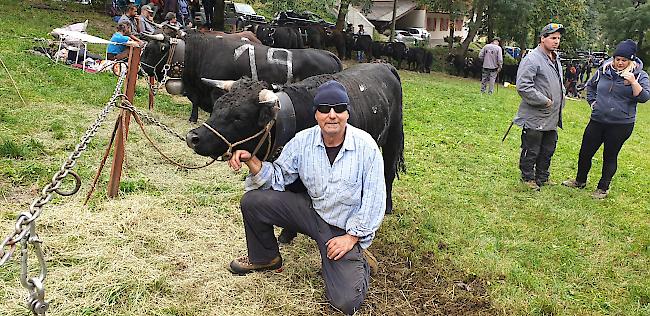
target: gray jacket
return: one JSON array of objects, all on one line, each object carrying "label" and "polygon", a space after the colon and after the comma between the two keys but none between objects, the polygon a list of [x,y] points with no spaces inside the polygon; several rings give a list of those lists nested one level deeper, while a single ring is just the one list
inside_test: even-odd
[{"label": "gray jacket", "polygon": [[497,45],[491,43],[484,46],[481,50],[479,54],[479,59],[483,61],[482,68],[491,69],[497,69],[502,67],[503,63],[503,52],[501,47]]},{"label": "gray jacket", "polygon": [[[562,128],[562,110],[565,104],[564,94],[565,90],[563,83],[562,70],[560,62],[558,57],[554,62],[547,56],[542,48],[539,46],[524,57],[518,68],[516,84],[518,92],[522,98],[518,112],[514,119],[514,123],[520,127],[542,131],[556,130],[558,127]],[[545,106],[550,99],[553,104],[549,107]]]}]

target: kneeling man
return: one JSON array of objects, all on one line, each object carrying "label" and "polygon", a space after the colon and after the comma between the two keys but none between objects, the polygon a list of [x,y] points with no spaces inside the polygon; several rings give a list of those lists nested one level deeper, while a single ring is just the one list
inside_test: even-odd
[{"label": "kneeling man", "polygon": [[[241,274],[258,271],[279,269],[282,265],[278,244],[273,229],[274,225],[286,228],[308,235],[318,243],[322,261],[322,273],[326,287],[326,293],[331,305],[346,314],[352,314],[359,309],[367,293],[370,275],[370,265],[377,264],[373,256],[367,251],[383,219],[386,197],[382,156],[373,138],[366,132],[347,124],[349,99],[345,87],[337,81],[329,81],[319,86],[313,102],[315,117],[318,125],[299,132],[287,143],[278,159],[273,162],[263,162],[244,150],[235,151],[229,162],[230,167],[237,172],[245,162],[250,172],[245,181],[245,193],[241,201],[248,251],[248,256],[237,258],[230,263],[230,271]],[[285,187],[300,178],[307,189],[307,193],[296,193],[285,191]]]}]

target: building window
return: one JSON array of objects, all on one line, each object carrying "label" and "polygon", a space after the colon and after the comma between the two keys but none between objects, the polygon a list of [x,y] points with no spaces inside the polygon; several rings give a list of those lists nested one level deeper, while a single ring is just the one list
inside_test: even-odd
[{"label": "building window", "polygon": [[463,21],[461,20],[456,20],[455,26],[455,30],[460,30],[458,31],[462,30],[463,25]]},{"label": "building window", "polygon": [[428,19],[427,26],[428,24],[428,29],[432,31],[436,31],[436,18],[428,18],[427,21]]},{"label": "building window", "polygon": [[440,31],[448,31],[449,24],[449,20],[445,18],[441,18],[440,21]]}]

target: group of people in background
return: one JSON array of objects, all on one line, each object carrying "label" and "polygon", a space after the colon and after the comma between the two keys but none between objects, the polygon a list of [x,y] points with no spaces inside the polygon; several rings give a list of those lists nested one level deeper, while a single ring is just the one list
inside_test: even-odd
[{"label": "group of people in background", "polygon": [[[637,56],[637,44],[631,40],[626,40],[618,44],[612,58],[604,62],[586,82],[587,100],[591,108],[590,120],[585,129],[578,157],[578,170],[575,178],[564,181],[563,185],[572,188],[585,188],[593,157],[602,144],[604,146],[601,176],[596,189],[592,194],[593,198],[602,199],[609,195],[610,184],[617,169],[618,154],[626,140],[631,136],[636,118],[637,103],[646,103],[650,98],[650,81],[641,61]],[[517,89],[522,99],[513,123],[522,127],[520,160],[519,165],[522,181],[531,189],[538,191],[542,186],[551,184],[549,170],[558,139],[557,127],[562,128],[562,113],[565,103],[565,89],[562,67],[557,51],[565,29],[560,23],[550,23],[541,30],[539,45],[521,61],[517,75]],[[569,65],[572,76],[578,73],[574,66]]]},{"label": "group of people in background", "polygon": [[[140,3],[132,3],[127,6],[122,15],[116,18],[117,22],[116,31],[111,38],[112,44],[109,44],[106,51],[107,59],[112,60],[121,60],[128,57],[128,51],[125,46],[131,46],[140,45],[143,43],[141,39],[142,34],[153,34],[159,29],[164,32],[167,26],[173,29],[188,28],[192,27],[193,13],[201,9],[194,11],[188,9],[186,0],[168,0],[163,3],[159,0],[153,0],[148,4],[139,6]],[[157,23],[157,13],[164,13],[164,21]],[[188,0],[194,4],[198,4],[200,0]]]},{"label": "group of people in background", "polygon": [[580,97],[580,91],[583,90],[578,88],[578,84],[583,84],[587,82],[591,76],[592,70],[592,61],[590,57],[588,60],[578,61],[573,60],[568,62],[565,66],[565,84],[566,92],[567,96],[574,97]]},{"label": "group of people in background", "polygon": [[136,0],[126,3],[122,3],[127,0],[113,0],[113,12],[115,21],[119,23],[122,19],[119,13],[123,11],[125,16],[133,7],[136,10],[135,15],[140,11],[140,15],[149,14],[151,22],[162,23],[170,21],[174,17],[179,25],[183,27],[192,27],[196,20],[197,12],[201,12],[201,6],[203,6],[206,14],[207,24],[211,25],[214,14],[214,0],[205,0],[202,4],[200,0],[151,0],[147,3],[140,0]]}]

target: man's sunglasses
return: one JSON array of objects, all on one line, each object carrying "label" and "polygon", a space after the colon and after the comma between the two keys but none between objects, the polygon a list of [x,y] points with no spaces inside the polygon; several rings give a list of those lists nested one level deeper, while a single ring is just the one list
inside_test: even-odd
[{"label": "man's sunglasses", "polygon": [[336,105],[331,105],[333,106],[327,105],[321,105],[317,106],[317,111],[324,114],[329,114],[332,108],[337,113],[342,113],[347,110],[347,104],[338,104]]}]

